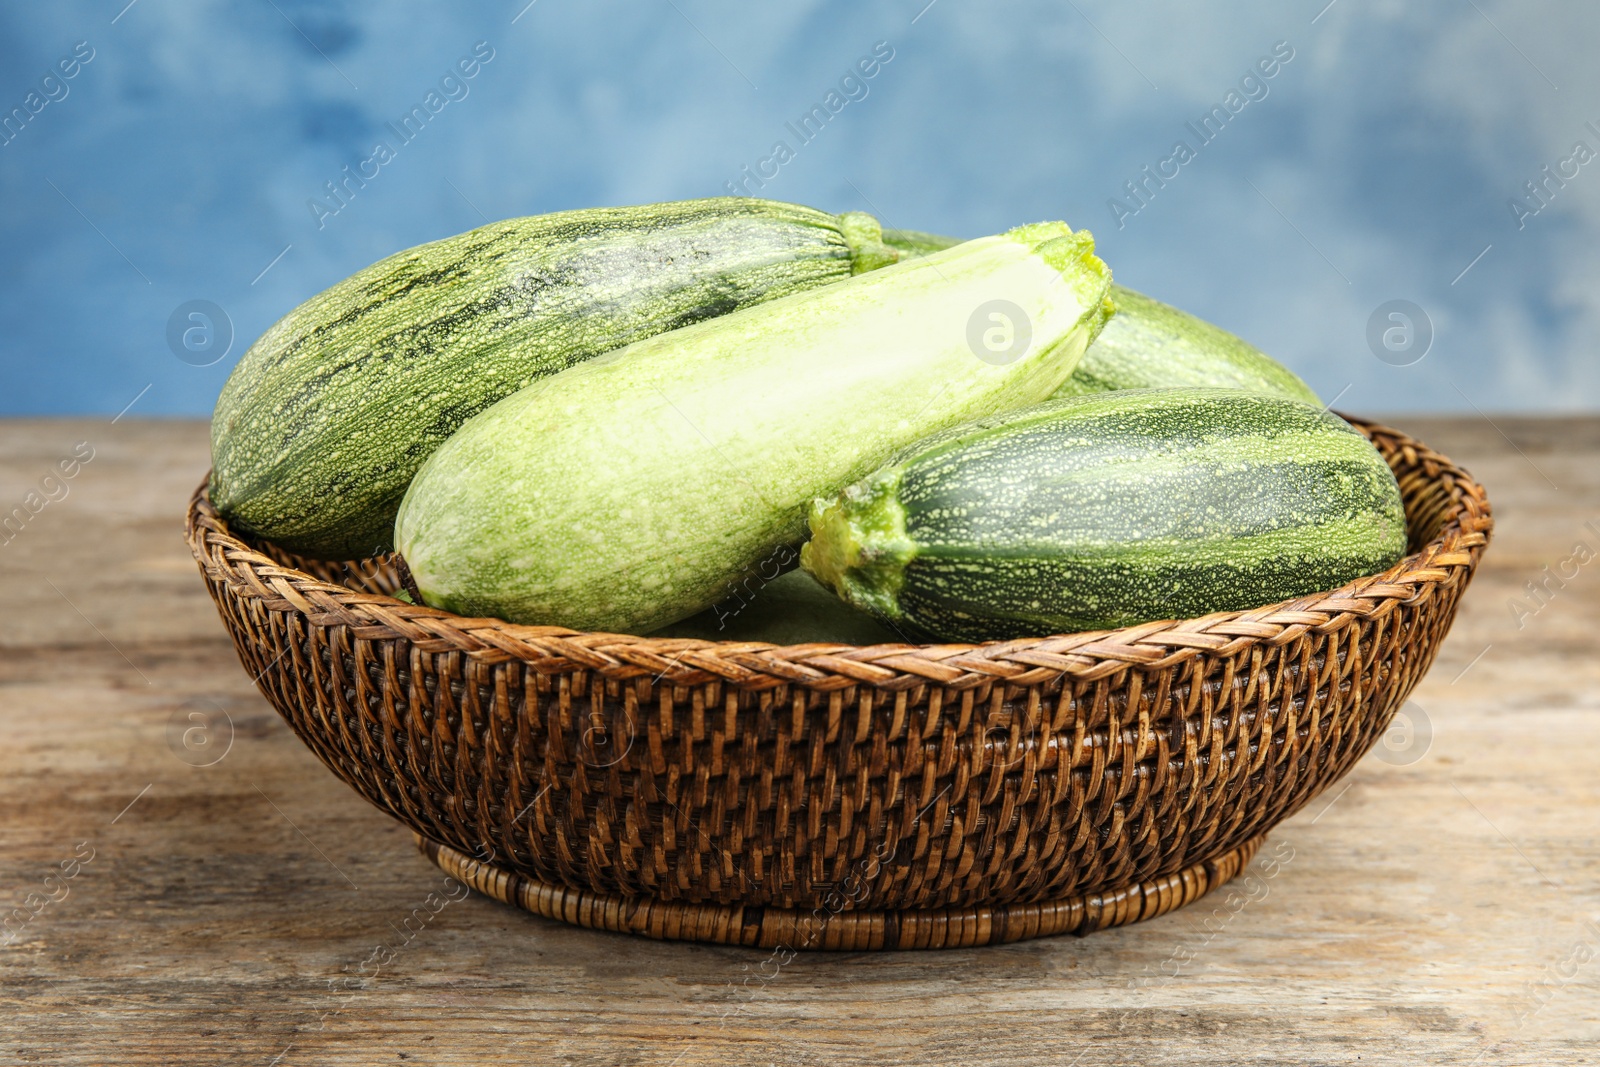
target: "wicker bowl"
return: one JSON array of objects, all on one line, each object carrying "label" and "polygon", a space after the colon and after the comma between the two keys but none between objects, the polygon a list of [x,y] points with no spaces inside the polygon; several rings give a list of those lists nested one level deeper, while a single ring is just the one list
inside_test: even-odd
[{"label": "wicker bowl", "polygon": [[1411,554],[1391,569],[1336,590],[1255,609],[1097,632],[977,645],[775,645],[585,633],[459,616],[390,598],[400,581],[393,560],[315,563],[233,537],[201,489],[191,501],[185,534],[247,672],[305,743],[346,783],[414,830],[425,855],[473,888],[553,919],[650,936],[799,949],[953,947],[1096,929],[1160,915],[1227,881],[1247,863],[1267,831],[1348,771],[1376,740],[1432,662],[1491,533],[1484,490],[1448,459],[1394,430],[1353,420],[1392,465],[1404,495]]}]

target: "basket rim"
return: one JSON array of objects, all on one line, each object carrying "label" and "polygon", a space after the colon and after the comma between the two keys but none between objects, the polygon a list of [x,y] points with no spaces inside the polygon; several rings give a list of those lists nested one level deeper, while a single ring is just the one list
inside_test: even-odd
[{"label": "basket rim", "polygon": [[488,664],[516,660],[543,674],[589,669],[619,682],[645,678],[682,687],[720,681],[744,690],[796,685],[822,692],[862,685],[895,691],[930,684],[961,690],[993,681],[1026,686],[1066,674],[1089,682],[1133,667],[1160,670],[1203,655],[1229,656],[1252,644],[1283,645],[1310,631],[1333,633],[1359,620],[1380,617],[1442,585],[1468,582],[1492,533],[1493,520],[1485,489],[1453,461],[1400,431],[1352,416],[1340,415],[1370,439],[1385,438],[1391,467],[1396,457],[1444,485],[1450,502],[1435,537],[1383,572],[1358,578],[1336,589],[1243,610],[1148,622],[1122,628],[977,643],[860,645],[816,642],[796,645],[643,636],[514,623],[497,618],[468,617],[329,582],[271,558],[233,534],[208,497],[209,471],[189,501],[184,535],[204,575],[239,597],[261,599],[268,610],[296,613],[318,626],[347,626],[361,639],[404,640],[429,653],[458,652]]}]

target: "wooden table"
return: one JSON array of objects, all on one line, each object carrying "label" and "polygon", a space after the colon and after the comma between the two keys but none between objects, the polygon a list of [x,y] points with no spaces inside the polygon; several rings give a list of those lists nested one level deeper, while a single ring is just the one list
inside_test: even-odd
[{"label": "wooden table", "polygon": [[[475,896],[449,902],[423,923],[405,920],[447,881],[414,850],[409,833],[347,790],[292,735],[242,672],[180,537],[184,504],[207,464],[207,429],[202,422],[0,421],[0,516],[30,501],[39,508],[0,549],[6,623],[0,631],[0,907],[15,909],[0,957],[0,1063],[145,1064],[882,1064],[1600,1064],[1600,419],[1391,419],[1466,464],[1489,486],[1499,531],[1439,660],[1414,697],[1412,735],[1394,734],[1345,780],[1275,832],[1231,907],[1222,893],[1156,921],[1092,935],[952,952],[801,956],[764,981],[761,952],[626,938],[557,925]],[[82,441],[94,456],[69,480],[39,484]],[[1552,568],[1542,605],[1526,592]],[[394,957],[373,974],[381,945]]]}]

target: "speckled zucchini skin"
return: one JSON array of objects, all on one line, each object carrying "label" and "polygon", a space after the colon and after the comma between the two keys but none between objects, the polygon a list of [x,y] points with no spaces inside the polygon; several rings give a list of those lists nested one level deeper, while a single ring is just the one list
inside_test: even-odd
[{"label": "speckled zucchini skin", "polygon": [[867,215],[835,216],[797,205],[732,197],[570,212],[503,221],[390,256],[302,303],[262,335],[240,360],[220,395],[212,423],[212,500],[235,527],[306,555],[335,559],[366,557],[391,547],[394,516],[406,488],[427,457],[467,419],[530,382],[627,344],[709,318],[842,280],[898,258],[880,242],[877,222]]},{"label": "speckled zucchini skin", "polygon": [[[1178,387],[1186,386],[1232,388],[1275,394],[1322,405],[1316,393],[1297,375],[1243,339],[1200,318],[1122,286],[1114,285],[1110,296],[1118,311],[1056,396],[1065,397],[1122,389]],[[884,230],[883,240],[909,258],[956,245],[959,239],[907,230]]]},{"label": "speckled zucchini skin", "polygon": [[904,631],[937,640],[977,641],[1114,627],[1253,607],[1328,589],[1389,567],[1405,553],[1405,519],[1396,479],[1372,444],[1336,416],[1297,400],[1243,391],[1188,388],[1120,391],[1059,400],[971,424],[919,444],[862,482],[813,505],[802,566],[849,602]]},{"label": "speckled zucchini skin", "polygon": [[[426,602],[455,612],[587,630],[648,632],[746,592],[793,562],[811,499],[859,479],[925,435],[989,414],[1039,402],[1061,384],[1105,320],[1109,272],[1092,253],[1092,237],[1057,223],[1041,223],[661,335],[534,383],[472,419],[438,450],[414,480],[396,517],[396,542]],[[973,321],[996,299],[1013,303],[1031,324],[1031,343],[1008,362],[988,362],[972,347]]]},{"label": "speckled zucchini skin", "polygon": [[1200,318],[1124,287],[1113,287],[1112,297],[1119,313],[1056,396],[1063,397],[1123,389],[1178,387],[1213,387],[1238,389],[1278,395],[1322,406],[1317,394],[1297,375],[1244,340]]}]

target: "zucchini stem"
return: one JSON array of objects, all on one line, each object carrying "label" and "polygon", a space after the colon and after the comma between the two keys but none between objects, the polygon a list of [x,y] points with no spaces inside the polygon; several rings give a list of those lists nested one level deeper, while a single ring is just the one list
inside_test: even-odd
[{"label": "zucchini stem", "polygon": [[900,252],[884,242],[881,224],[874,216],[861,212],[847,212],[838,216],[839,227],[851,251],[853,276],[896,263],[902,258]]},{"label": "zucchini stem", "polygon": [[800,566],[847,602],[885,618],[898,618],[898,598],[906,567],[916,555],[916,546],[905,530],[905,510],[898,498],[899,469],[893,469],[845,491],[832,502],[820,497],[811,504],[809,523],[812,538],[801,548]]}]

